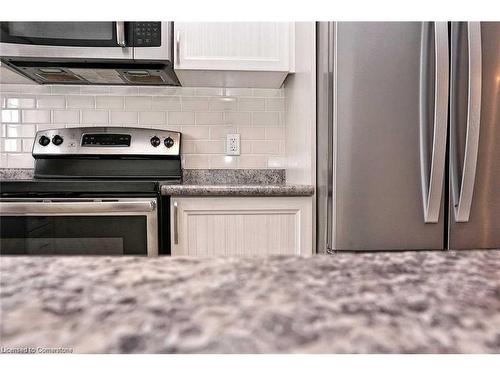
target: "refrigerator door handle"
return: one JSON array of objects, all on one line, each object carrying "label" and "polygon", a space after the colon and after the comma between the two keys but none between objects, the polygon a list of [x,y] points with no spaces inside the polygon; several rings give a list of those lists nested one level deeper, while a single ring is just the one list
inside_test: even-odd
[{"label": "refrigerator door handle", "polygon": [[[452,176],[452,191],[454,215],[456,222],[468,222],[470,214],[475,182],[479,145],[481,101],[482,77],[482,60],[481,27],[480,22],[468,22],[468,88],[467,111],[467,119],[465,148],[461,183],[459,187],[457,176]],[[452,173],[456,173],[457,153],[451,152],[451,169]],[[452,131],[456,131],[456,123],[451,123]]]},{"label": "refrigerator door handle", "polygon": [[[434,98],[433,131],[430,173],[427,175],[427,165],[426,161],[427,150],[425,133],[427,128],[424,105],[428,93],[424,69],[428,68],[422,58],[421,71],[420,104],[421,113],[420,120],[420,152],[421,174],[424,215],[424,223],[435,223],[439,222],[439,216],[442,199],[445,165],[446,147],[449,79],[448,34],[447,22],[434,22],[435,67],[434,82]],[[429,30],[429,24],[424,24],[424,31],[422,49],[422,57],[427,49],[425,30]]]}]

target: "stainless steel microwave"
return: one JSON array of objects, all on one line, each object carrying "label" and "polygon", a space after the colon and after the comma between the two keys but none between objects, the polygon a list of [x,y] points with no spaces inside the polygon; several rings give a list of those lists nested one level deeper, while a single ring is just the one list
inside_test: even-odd
[{"label": "stainless steel microwave", "polygon": [[0,22],[0,57],[3,63],[12,69],[41,84],[53,83],[64,84],[139,84],[178,85],[179,83],[173,71],[173,22]]}]

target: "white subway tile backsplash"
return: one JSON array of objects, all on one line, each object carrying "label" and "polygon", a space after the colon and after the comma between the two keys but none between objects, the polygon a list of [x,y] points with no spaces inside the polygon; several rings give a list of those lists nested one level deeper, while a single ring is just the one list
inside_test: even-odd
[{"label": "white subway tile backsplash", "polygon": [[209,107],[209,105],[208,98],[198,97],[182,97],[181,100],[182,111],[207,111]]},{"label": "white subway tile backsplash", "polygon": [[225,142],[221,140],[195,140],[197,141],[193,141],[195,145],[195,149],[196,153],[203,154],[220,154],[225,152]]},{"label": "white subway tile backsplash", "polygon": [[196,141],[194,140],[185,139],[181,139],[181,146],[182,152],[188,154],[192,153],[196,153],[195,144]]},{"label": "white subway tile backsplash", "polygon": [[125,109],[131,109],[144,110],[151,109],[151,97],[147,96],[132,96],[128,97],[125,97]]},{"label": "white subway tile backsplash", "polygon": [[151,111],[147,112],[140,112],[139,115],[139,124],[144,125],[158,125],[165,124],[166,122],[166,117],[165,112]]},{"label": "white subway tile backsplash", "polygon": [[244,168],[242,169],[249,168],[247,169],[258,168],[267,168],[267,165],[268,157],[264,156],[248,155],[243,155],[239,156],[238,164],[239,168]]},{"label": "white subway tile backsplash", "polygon": [[82,110],[81,113],[82,114],[81,119],[82,124],[107,124],[109,119],[109,112],[107,111],[93,110]]},{"label": "white subway tile backsplash", "polygon": [[65,98],[62,96],[39,96],[37,100],[37,108],[45,109],[48,108],[59,108],[57,109],[65,108]]},{"label": "white subway tile backsplash", "polygon": [[1,121],[4,123],[17,123],[21,122],[21,118],[20,114],[21,114],[20,110],[11,110],[4,109],[2,112]]},{"label": "white subway tile backsplash", "polygon": [[234,97],[214,97],[209,99],[209,110],[212,111],[236,111],[237,109],[237,99]]},{"label": "white subway tile backsplash", "polygon": [[280,124],[280,116],[279,112],[256,112],[252,114],[253,121],[253,125],[266,126],[279,126]]},{"label": "white subway tile backsplash", "polygon": [[268,163],[267,167],[269,168],[276,169],[281,169],[286,168],[286,158],[281,156],[282,157],[269,157],[268,159]]},{"label": "white subway tile backsplash", "polygon": [[155,110],[161,110],[180,111],[181,109],[181,104],[180,97],[172,96],[158,96],[152,98],[152,109]]},{"label": "white subway tile backsplash", "polygon": [[95,106],[95,100],[93,96],[73,95],[68,95],[70,96],[66,96],[66,104],[67,108],[81,109],[85,109],[94,108]]},{"label": "white subway tile backsplash", "polygon": [[8,154],[7,155],[7,168],[33,168],[34,166],[34,159],[31,153],[10,153]]},{"label": "white subway tile backsplash", "polygon": [[[161,129],[166,130],[174,131],[178,132],[182,132],[182,126],[176,125],[165,125],[167,126],[162,126]],[[156,127],[157,126],[153,127],[156,128]]]},{"label": "white subway tile backsplash", "polygon": [[282,97],[284,96],[284,92],[283,90],[269,89],[259,89],[255,88],[254,90],[253,88],[253,96],[258,97]]},{"label": "white subway tile backsplash", "polygon": [[209,160],[205,155],[201,155],[185,154],[182,158],[182,167],[188,169],[207,169],[211,166],[209,164]]},{"label": "white subway tile backsplash", "polygon": [[109,88],[109,92],[114,95],[139,95],[139,88],[135,86],[110,86]]},{"label": "white subway tile backsplash", "polygon": [[26,153],[31,153],[33,145],[34,139],[32,138],[28,138],[26,139],[22,139],[22,151]]},{"label": "white subway tile backsplash", "polygon": [[240,142],[240,150],[241,154],[251,154],[252,152],[252,141],[243,139],[241,139]]},{"label": "white subway tile backsplash", "polygon": [[193,112],[168,112],[168,124],[179,125],[191,125],[195,123],[195,113]]},{"label": "white subway tile backsplash", "polygon": [[223,95],[224,88],[196,88],[195,91],[196,95],[199,96],[218,96]]},{"label": "white subway tile backsplash", "polygon": [[112,86],[81,86],[80,89],[80,93],[85,94],[98,94],[102,95],[109,94],[111,91]]},{"label": "white subway tile backsplash", "polygon": [[[209,127],[191,126],[182,126],[182,135],[183,139],[191,139],[189,140],[198,139],[208,139],[211,130]],[[171,127],[169,124],[169,128],[171,131]]]},{"label": "white subway tile backsplash", "polygon": [[284,111],[285,107],[285,103],[284,98],[269,98],[271,99],[266,99],[266,111]]},{"label": "white subway tile backsplash", "polygon": [[2,133],[4,137],[11,138],[20,138],[33,137],[36,132],[35,125],[27,124],[3,124],[4,129]]},{"label": "white subway tile backsplash", "polygon": [[262,127],[239,127],[238,133],[239,131],[241,138],[241,139],[256,140],[261,140],[265,139],[266,132],[266,129]]},{"label": "white subway tile backsplash", "polygon": [[234,156],[220,155],[211,155],[210,157],[209,155],[209,160],[210,168],[217,169],[233,169],[238,167],[238,157]]},{"label": "white subway tile backsplash", "polygon": [[53,86],[52,87],[52,94],[80,94],[81,90],[81,86],[65,85],[55,85]]},{"label": "white subway tile backsplash", "polygon": [[79,123],[80,121],[80,112],[76,110],[53,110],[52,113],[52,122],[55,123],[61,124],[72,123]]},{"label": "white subway tile backsplash", "polygon": [[51,117],[50,110],[23,110],[22,113],[22,122],[25,123],[51,123]]},{"label": "white subway tile backsplash", "polygon": [[[52,129],[64,128],[65,127],[59,124],[37,124],[36,126],[36,130],[39,131],[47,130]],[[26,126],[25,123],[24,126]]]},{"label": "white subway tile backsplash", "polygon": [[[173,87],[139,87],[138,91],[138,95],[146,95],[150,96],[159,95],[169,95],[167,96],[174,95],[180,95],[182,94],[180,90],[183,88]],[[194,88],[193,91],[194,93]]]},{"label": "white subway tile backsplash", "polygon": [[21,152],[22,150],[22,146],[21,139],[15,139],[5,138],[3,139],[2,140],[2,151],[5,152]]},{"label": "white subway tile backsplash", "polygon": [[253,96],[253,89],[249,88],[225,88],[223,94],[223,95],[232,96]]},{"label": "white subway tile backsplash", "polygon": [[265,128],[265,138],[271,140],[284,140],[285,138],[285,128],[283,127],[269,127]]},{"label": "white subway tile backsplash", "polygon": [[224,113],[224,124],[241,125],[251,125],[252,123],[252,113],[250,112],[228,112]]},{"label": "white subway tile backsplash", "polygon": [[210,139],[219,139],[221,138],[226,139],[227,134],[231,134],[238,133],[237,127],[224,125],[222,126],[216,126],[206,127],[208,131],[208,127],[210,130]]},{"label": "white subway tile backsplash", "polygon": [[52,87],[50,86],[34,84],[35,85],[25,85],[19,84],[17,92],[18,92],[22,94],[28,94],[32,95],[39,94],[51,94],[52,92]]},{"label": "white subway tile backsplash", "polygon": [[199,125],[206,125],[223,124],[224,122],[223,117],[223,113],[221,112],[196,112],[196,124]]},{"label": "white subway tile backsplash", "polygon": [[[78,86],[0,85],[1,120],[0,129],[0,167],[33,167],[31,150],[36,131],[58,128],[84,126],[133,126],[164,129],[182,132],[182,163],[184,168],[282,168],[285,164],[285,128],[282,123],[284,116],[284,90],[237,88],[134,87],[98,86]],[[241,134],[240,156],[225,156],[226,134]]]},{"label": "white subway tile backsplash", "polygon": [[253,141],[252,144],[252,152],[255,154],[271,154],[276,155],[280,153],[280,141]]},{"label": "white subway tile backsplash", "polygon": [[127,111],[111,111],[111,124],[120,125],[128,125],[137,124],[138,120],[138,114],[137,112]]},{"label": "white subway tile backsplash", "polygon": [[95,98],[96,104],[96,108],[101,109],[122,109],[124,106],[124,99],[123,97],[115,96],[96,96]]},{"label": "white subway tile backsplash", "polygon": [[261,98],[249,98],[243,97],[238,99],[238,110],[241,111],[264,111],[265,109],[265,99]]},{"label": "white subway tile backsplash", "polygon": [[35,98],[15,97],[9,97],[5,98],[5,108],[24,108],[28,109],[37,107],[36,106],[36,100]]}]

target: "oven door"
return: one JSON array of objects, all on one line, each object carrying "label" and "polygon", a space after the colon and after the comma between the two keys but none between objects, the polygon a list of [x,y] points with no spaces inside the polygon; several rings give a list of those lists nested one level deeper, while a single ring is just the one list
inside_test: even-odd
[{"label": "oven door", "polygon": [[107,59],[133,59],[132,41],[128,40],[130,26],[128,22],[0,22],[0,57],[44,58]]},{"label": "oven door", "polygon": [[157,200],[153,198],[107,198],[93,199],[3,199],[0,203],[0,254],[5,255],[141,255],[158,256],[158,231]]}]

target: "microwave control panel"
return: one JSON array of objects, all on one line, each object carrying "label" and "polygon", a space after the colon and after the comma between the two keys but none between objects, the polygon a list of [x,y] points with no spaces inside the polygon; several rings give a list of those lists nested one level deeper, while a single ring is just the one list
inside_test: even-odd
[{"label": "microwave control panel", "polygon": [[132,29],[134,45],[136,47],[161,47],[161,22],[133,22],[133,31]]}]

